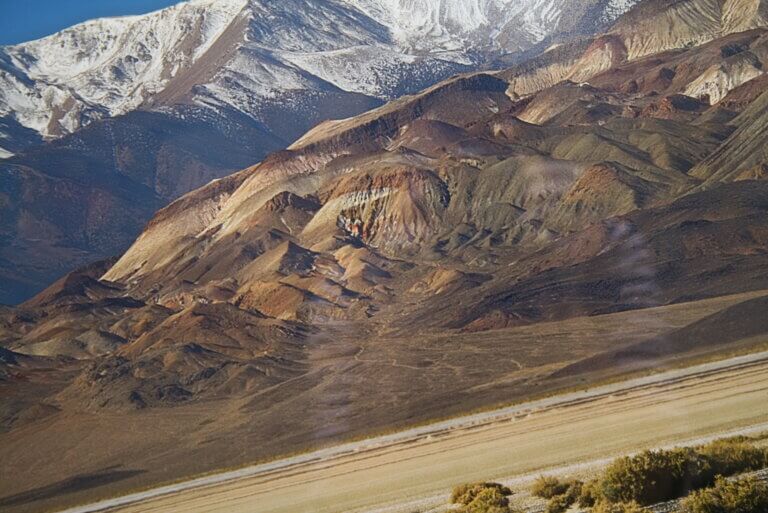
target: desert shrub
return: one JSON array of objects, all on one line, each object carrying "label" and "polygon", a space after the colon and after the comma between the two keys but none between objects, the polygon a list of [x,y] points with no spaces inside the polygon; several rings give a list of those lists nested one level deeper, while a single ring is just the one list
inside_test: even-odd
[{"label": "desert shrub", "polygon": [[584,484],[581,480],[573,480],[568,482],[568,489],[566,495],[572,500],[572,504],[576,502],[581,495]]},{"label": "desert shrub", "polygon": [[[581,481],[576,480],[563,483],[554,478],[548,478],[541,476],[534,485],[533,490],[539,494],[547,494],[565,490],[565,492],[549,498],[547,505],[547,513],[562,513],[575,504],[581,495],[581,490],[584,485]],[[537,495],[539,498],[543,495]]]},{"label": "desert shrub", "polygon": [[749,477],[730,481],[719,477],[714,486],[693,493],[682,501],[680,509],[682,513],[763,513],[768,512],[768,486],[753,477]]},{"label": "desert shrub", "polygon": [[611,503],[603,501],[597,503],[593,508],[591,513],[648,513],[645,509],[636,502],[622,503]]},{"label": "desert shrub", "polygon": [[549,501],[547,507],[547,513],[562,513],[568,510],[580,498],[584,484],[580,481],[574,480],[566,483],[567,489],[565,493],[552,497]]},{"label": "desert shrub", "polygon": [[474,496],[473,500],[458,510],[458,513],[517,513],[510,505],[507,492],[510,490],[501,487],[485,487]]},{"label": "desert shrub", "polygon": [[718,475],[729,476],[744,472],[757,470],[768,467],[768,452],[764,449],[755,447],[749,443],[748,439],[744,437],[737,437],[729,439],[719,440],[698,448],[697,451],[704,457],[709,460],[713,474]]},{"label": "desert shrub", "polygon": [[601,482],[601,495],[610,503],[629,503],[636,502],[642,505],[648,505],[683,496],[690,491],[710,485],[714,480],[714,474],[708,460],[691,449],[676,449],[667,451],[646,451],[635,456],[619,458],[608,467]]},{"label": "desert shrub", "polygon": [[748,471],[764,468],[768,465],[768,452],[764,449],[756,448],[743,436],[714,442],[694,449],[685,448],[663,451],[647,451],[632,457],[619,458],[608,467],[602,480],[597,495],[589,491],[590,496],[584,493],[585,499],[581,505],[588,506],[589,502],[597,502],[601,496],[611,503],[636,502],[642,505],[648,505],[684,496],[691,491],[711,486],[718,475],[728,476]]},{"label": "desert shrub", "polygon": [[500,511],[506,511],[509,505],[509,501],[506,495],[501,492],[499,488],[485,488],[479,492],[471,502],[467,504],[464,510],[468,513],[482,513]]},{"label": "desert shrub", "polygon": [[546,512],[549,513],[563,513],[569,509],[571,505],[573,505],[575,501],[573,497],[568,494],[563,494],[551,498],[548,502]]},{"label": "desert shrub", "polygon": [[[470,511],[474,512],[477,508],[484,506],[490,507],[490,506],[507,508],[510,500],[506,498],[512,495],[512,490],[498,483],[470,483],[455,487],[451,496],[451,502],[454,504],[460,504],[467,507],[462,511]],[[469,510],[470,505],[476,509]],[[476,510],[484,513],[486,510]]]},{"label": "desert shrub", "polygon": [[568,491],[569,485],[560,481],[558,478],[550,476],[539,476],[533,484],[531,491],[532,495],[546,499],[550,499],[557,496],[565,494]]},{"label": "desert shrub", "polygon": [[594,479],[581,486],[580,493],[577,499],[578,505],[582,508],[591,508],[597,503],[602,496],[601,487],[600,482],[596,479]]},{"label": "desert shrub", "polygon": [[469,484],[464,484],[454,487],[451,497],[451,503],[465,505],[472,501],[476,495],[482,488],[482,483],[467,483]]}]

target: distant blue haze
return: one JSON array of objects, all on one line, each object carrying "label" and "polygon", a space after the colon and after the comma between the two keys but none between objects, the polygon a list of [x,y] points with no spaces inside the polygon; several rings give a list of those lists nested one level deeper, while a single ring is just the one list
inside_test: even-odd
[{"label": "distant blue haze", "polygon": [[145,13],[178,3],[180,0],[0,0],[0,45],[14,44],[40,38],[86,20],[102,17]]}]

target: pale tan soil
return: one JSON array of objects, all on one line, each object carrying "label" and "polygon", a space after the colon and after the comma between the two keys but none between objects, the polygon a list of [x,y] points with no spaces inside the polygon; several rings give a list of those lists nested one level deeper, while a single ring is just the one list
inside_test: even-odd
[{"label": "pale tan soil", "polygon": [[412,502],[421,497],[438,497],[457,483],[541,472],[554,467],[606,458],[640,449],[696,439],[768,422],[768,363],[757,366],[621,394],[574,406],[556,409],[473,429],[465,429],[407,444],[381,448],[297,467],[275,473],[190,491],[115,510],[127,513],[152,512],[257,512],[261,513],[344,512],[390,509],[385,506]]}]

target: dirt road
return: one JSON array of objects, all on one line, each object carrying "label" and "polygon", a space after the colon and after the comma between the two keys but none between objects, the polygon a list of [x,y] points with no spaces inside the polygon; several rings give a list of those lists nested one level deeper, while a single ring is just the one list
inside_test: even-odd
[{"label": "dirt road", "polygon": [[397,505],[436,501],[455,484],[471,480],[508,478],[563,465],[571,465],[646,448],[672,444],[745,429],[768,429],[768,353],[762,353],[665,373],[452,420],[388,436],[345,445],[233,472],[207,477],[88,506],[69,509],[66,513],[88,513],[96,511],[194,513],[198,512],[255,513],[324,513],[398,510]]}]

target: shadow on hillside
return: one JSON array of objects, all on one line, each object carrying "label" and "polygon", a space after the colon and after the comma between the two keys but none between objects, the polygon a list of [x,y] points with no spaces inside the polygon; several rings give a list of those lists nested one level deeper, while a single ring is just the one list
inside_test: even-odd
[{"label": "shadow on hillside", "polygon": [[16,494],[0,498],[0,509],[52,498],[62,495],[98,487],[129,478],[144,473],[144,470],[116,470],[120,467],[114,466],[92,473],[75,476],[55,483]]}]

